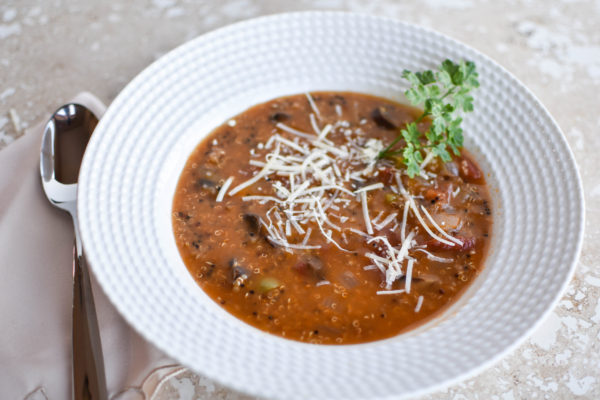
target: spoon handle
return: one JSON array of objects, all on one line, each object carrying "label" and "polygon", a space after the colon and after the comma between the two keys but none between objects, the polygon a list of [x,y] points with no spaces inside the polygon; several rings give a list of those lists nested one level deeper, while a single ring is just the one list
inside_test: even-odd
[{"label": "spoon handle", "polygon": [[73,400],[107,400],[107,395],[103,357],[95,308],[87,265],[82,254],[78,254],[77,246],[74,246],[73,277],[74,281],[72,326],[73,346]]}]

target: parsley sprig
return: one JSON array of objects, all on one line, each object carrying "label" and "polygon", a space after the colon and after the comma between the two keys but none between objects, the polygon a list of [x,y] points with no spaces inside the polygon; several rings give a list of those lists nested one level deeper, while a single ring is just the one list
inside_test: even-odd
[{"label": "parsley sprig", "polygon": [[[408,70],[403,71],[402,77],[408,80],[413,86],[404,93],[412,105],[423,106],[423,113],[414,121],[406,125],[395,139],[383,150],[378,154],[377,159],[402,155],[402,161],[405,165],[407,174],[411,177],[420,174],[420,166],[423,161],[423,152],[427,149],[435,156],[440,157],[445,163],[452,159],[449,149],[456,155],[460,155],[459,149],[463,146],[462,114],[473,110],[473,98],[470,94],[471,90],[479,86],[478,77],[475,64],[469,61],[461,61],[457,64],[448,59],[442,62],[439,70],[435,71],[412,72]],[[416,125],[426,117],[430,117],[432,121],[429,128],[424,134],[426,141]],[[396,146],[402,139],[405,143],[404,147]]]}]

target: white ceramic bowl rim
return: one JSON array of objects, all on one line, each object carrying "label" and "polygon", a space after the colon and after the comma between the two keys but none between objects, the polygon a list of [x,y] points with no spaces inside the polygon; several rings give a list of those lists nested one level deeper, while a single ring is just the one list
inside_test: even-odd
[{"label": "white ceramic bowl rim", "polygon": [[[87,257],[102,288],[125,319],[148,340],[190,368],[235,389],[260,396],[285,399],[358,398],[394,398],[428,392],[479,372],[521,343],[555,306],[573,273],[582,244],[584,220],[582,186],[573,157],[557,124],[537,99],[520,82],[488,57],[439,33],[392,19],[338,12],[303,12],[268,16],[234,24],[199,37],[170,52],[141,72],[115,99],[100,122],[90,142],[81,168],[78,207],[81,233]],[[225,313],[196,286],[179,257],[170,226],[171,200],[180,170],[196,144],[221,122],[250,106],[280,95],[319,90],[353,90],[401,100],[407,84],[399,77],[403,69],[419,70],[433,68],[446,58],[475,60],[482,85],[475,95],[476,111],[465,120],[466,144],[486,171],[493,191],[495,223],[492,246],[485,271],[456,307],[437,321],[408,334],[375,343],[350,346],[315,346],[286,340],[257,331]]]}]

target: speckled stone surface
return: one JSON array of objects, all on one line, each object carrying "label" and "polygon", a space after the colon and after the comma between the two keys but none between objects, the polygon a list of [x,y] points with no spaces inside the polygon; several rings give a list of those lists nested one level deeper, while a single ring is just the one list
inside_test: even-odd
[{"label": "speckled stone surface", "polygon": [[[299,1],[255,0],[214,1],[138,0],[110,4],[106,2],[22,1],[3,1],[0,5],[0,149],[17,140],[23,129],[34,124],[78,92],[87,89],[109,103],[130,79],[159,56],[189,39],[215,28],[239,20],[277,12],[314,9],[348,10],[393,17],[432,28],[460,40],[492,57],[514,74],[539,97],[561,126],[574,153],[583,179],[587,209],[585,239],[581,256],[575,275],[558,307],[528,341],[495,366],[467,381],[422,399],[600,399],[600,187],[600,161],[597,155],[600,150],[600,28],[600,1],[548,1],[538,0],[501,2],[460,0],[393,1],[387,0],[362,1],[312,0]],[[159,390],[154,399],[244,399],[248,398],[190,372],[183,372],[169,379]]]}]

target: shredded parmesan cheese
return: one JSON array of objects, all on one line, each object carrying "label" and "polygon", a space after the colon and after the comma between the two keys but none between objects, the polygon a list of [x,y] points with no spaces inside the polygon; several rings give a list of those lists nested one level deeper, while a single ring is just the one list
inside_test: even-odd
[{"label": "shredded parmesan cheese", "polygon": [[302,242],[302,245],[306,245],[310,236],[312,232],[312,228],[309,227],[306,232],[306,234]]},{"label": "shredded parmesan cheese", "polygon": [[231,175],[224,183],[222,187],[220,189],[216,198],[216,202],[221,202],[223,199],[227,191],[232,183],[234,178]]},{"label": "shredded parmesan cheese", "polygon": [[327,124],[319,134],[319,140],[321,140],[325,139],[325,138],[330,131],[331,133],[332,125],[328,124]]},{"label": "shredded parmesan cheese", "polygon": [[410,293],[412,277],[412,273],[414,261],[414,259],[409,259],[407,265],[406,278],[405,283],[405,287],[406,293]]},{"label": "shredded parmesan cheese", "polygon": [[387,290],[377,291],[376,294],[379,295],[389,295],[405,293],[405,291],[404,289],[400,289],[398,290]]},{"label": "shredded parmesan cheese", "polygon": [[412,197],[409,197],[409,199],[410,207],[413,212],[417,218],[421,225],[430,236],[435,239],[442,243],[446,244],[450,246],[454,246],[456,244],[455,243],[444,239],[437,235],[429,228],[427,224],[423,219],[418,210]]},{"label": "shredded parmesan cheese", "polygon": [[454,261],[453,259],[449,258],[445,258],[436,256],[424,249],[417,249],[414,251],[417,251],[425,253],[428,259],[433,261],[445,263],[453,263]]},{"label": "shredded parmesan cheese", "polygon": [[384,212],[382,209],[377,215],[376,217],[371,220],[372,224],[377,224],[379,220],[384,213]]},{"label": "shredded parmesan cheese", "polygon": [[395,219],[397,215],[397,213],[392,213],[386,217],[381,223],[374,223],[374,224],[378,230],[381,230]]},{"label": "shredded parmesan cheese", "polygon": [[421,204],[421,208],[424,213],[428,219],[437,230],[444,236],[453,242],[461,246],[463,245],[463,242],[456,238],[446,233],[435,221],[423,206]]},{"label": "shredded parmesan cheese", "polygon": [[363,232],[353,228],[349,228],[348,230],[354,233],[369,239],[373,237],[372,236],[367,234],[368,233]]},{"label": "shredded parmesan cheese", "polygon": [[417,304],[415,308],[414,312],[417,313],[419,312],[422,306],[423,302],[423,296],[419,296],[418,299]]},{"label": "shredded parmesan cheese", "polygon": [[306,245],[290,244],[290,243],[274,239],[269,237],[270,240],[275,244],[279,245],[283,247],[294,249],[305,250],[315,249],[319,249],[322,247],[319,245]]},{"label": "shredded parmesan cheese", "polygon": [[276,123],[276,127],[286,132],[302,137],[306,139],[312,140],[316,137],[315,136],[292,128],[280,122]]},{"label": "shredded parmesan cheese", "polygon": [[318,118],[321,119],[321,115],[310,93],[307,93],[305,94],[312,109]]},{"label": "shredded parmesan cheese", "polygon": [[364,191],[360,193],[362,205],[363,218],[364,218],[366,229],[368,234],[371,235],[373,234],[373,231],[369,215],[366,193],[365,191]]},{"label": "shredded parmesan cheese", "polygon": [[321,131],[315,117],[315,114],[313,113],[312,112],[309,116],[310,121],[313,129],[317,135],[320,135]]},{"label": "shredded parmesan cheese", "polygon": [[410,202],[407,200],[404,205],[403,218],[401,226],[401,239],[404,243],[405,240],[406,234],[406,226],[408,213],[410,205]]},{"label": "shredded parmesan cheese", "polygon": [[342,116],[342,109],[340,105],[338,104],[336,104],[335,107],[336,114],[340,117]]},{"label": "shredded parmesan cheese", "polygon": [[383,183],[379,182],[379,183],[374,184],[363,187],[358,189],[353,192],[355,193],[361,193],[373,190],[380,189],[384,187]]}]

